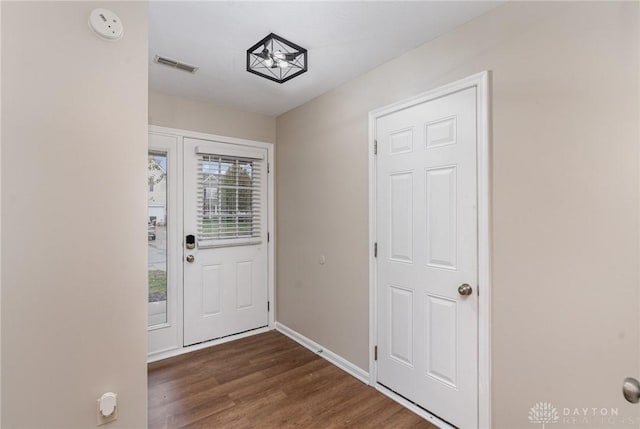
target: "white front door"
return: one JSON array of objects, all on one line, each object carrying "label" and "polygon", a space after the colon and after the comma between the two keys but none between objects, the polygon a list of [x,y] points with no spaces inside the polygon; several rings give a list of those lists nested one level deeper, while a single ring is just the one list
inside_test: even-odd
[{"label": "white front door", "polygon": [[268,325],[268,286],[267,211],[267,150],[240,146],[232,144],[185,138],[184,149],[184,346],[189,345],[247,331]]},{"label": "white front door", "polygon": [[478,427],[478,299],[476,132],[476,88],[470,88],[378,118],[376,122],[377,154],[376,230],[378,246],[377,273],[377,381],[449,423],[462,428]]}]

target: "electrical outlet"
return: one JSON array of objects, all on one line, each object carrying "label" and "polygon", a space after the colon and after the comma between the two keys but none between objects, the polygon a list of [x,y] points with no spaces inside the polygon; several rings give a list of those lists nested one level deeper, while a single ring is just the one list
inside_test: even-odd
[{"label": "electrical outlet", "polygon": [[123,35],[123,25],[119,17],[113,12],[109,10],[101,8],[97,8],[92,11],[89,18],[89,26],[95,33],[99,37],[106,40],[113,41],[120,39]]},{"label": "electrical outlet", "polygon": [[97,425],[100,426],[113,421],[117,420],[117,395],[111,392],[103,394],[101,398],[97,399]]},{"label": "electrical outlet", "polygon": [[108,416],[103,416],[100,410],[99,400],[98,399],[97,412],[97,426],[100,426],[111,422],[117,420],[117,406],[116,408],[112,414]]}]

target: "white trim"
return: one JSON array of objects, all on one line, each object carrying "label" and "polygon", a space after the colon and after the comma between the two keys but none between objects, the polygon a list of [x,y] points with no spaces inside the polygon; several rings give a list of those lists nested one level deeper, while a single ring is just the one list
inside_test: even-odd
[{"label": "white trim", "polygon": [[268,143],[267,150],[268,148],[267,157],[268,162],[267,171],[268,187],[267,210],[268,216],[267,220],[268,236],[269,239],[267,244],[269,257],[268,258],[269,304],[270,307],[268,317],[269,329],[275,329],[275,317],[277,305],[275,289],[276,279],[276,250],[275,246],[276,240],[276,231],[275,216],[276,212],[275,199],[275,161],[274,144]]},{"label": "white trim", "polygon": [[286,326],[279,322],[276,322],[275,329],[318,355],[349,374],[365,384],[369,384],[369,373],[337,354],[331,351],[294,330]]},{"label": "white trim", "polygon": [[167,322],[159,324],[149,326],[147,327],[147,331],[149,332],[162,329],[169,328],[173,325],[170,323],[165,323]]},{"label": "white trim", "polygon": [[375,245],[377,241],[376,227],[376,216],[377,198],[376,194],[377,166],[376,160],[377,152],[376,128],[375,126],[377,117],[373,112],[369,112],[368,118],[369,128],[368,143],[369,167],[369,270],[369,373],[370,375],[369,384],[376,387],[377,381],[376,361],[374,350],[377,334],[377,322],[376,318],[377,298],[376,290],[377,280],[377,269],[375,251]]},{"label": "white trim", "polygon": [[477,89],[477,134],[478,238],[478,345],[478,424],[480,428],[491,428],[491,197],[490,140],[490,101],[489,72],[485,71],[423,93],[411,98],[369,112],[369,270],[370,286],[369,290],[370,314],[369,320],[370,324],[369,340],[370,350],[369,366],[370,370],[370,384],[390,397],[420,415],[427,415],[436,418],[429,413],[378,385],[373,349],[375,344],[377,328],[376,321],[376,260],[374,256],[374,244],[376,240],[376,157],[373,150],[376,137],[376,120],[381,117],[449,94],[473,87]]},{"label": "white trim", "polygon": [[185,347],[177,347],[159,351],[148,356],[147,363],[151,363],[173,357],[199,350],[215,346],[236,340],[268,332],[272,330],[270,327],[264,327],[253,330],[205,342]]},{"label": "white trim", "polygon": [[[266,149],[268,166],[267,181],[267,221],[269,237],[268,250],[268,300],[270,304],[270,309],[268,315],[268,328],[261,328],[250,333],[259,333],[274,329],[275,325],[275,315],[277,307],[275,289],[275,245],[276,241],[275,220],[275,163],[274,144],[270,143],[204,133],[180,129],[149,125],[148,132],[163,135],[176,137],[177,141],[177,175],[179,180],[176,199],[180,207],[184,206],[183,186],[182,182],[183,174],[183,147],[185,138],[190,138],[256,148]],[[170,348],[148,355],[148,359],[158,360],[166,357],[157,357],[168,353],[167,357],[184,353],[228,341],[216,340],[183,348],[184,331],[183,284],[180,280],[177,287],[178,323],[176,348]],[[182,214],[183,210],[179,209],[176,218],[176,222],[179,226],[179,241],[184,235],[184,224]],[[183,263],[177,263],[179,279],[183,279]],[[184,249],[181,245],[177,257],[178,261],[182,261],[184,257]],[[240,338],[251,334],[238,334],[243,336],[238,337],[232,336],[226,338]]]},{"label": "white trim", "polygon": [[273,150],[273,143],[263,142],[231,137],[192,131],[153,125],[149,125],[149,131],[169,135],[173,135],[178,137],[205,140],[223,143],[240,145],[258,147],[270,150]]},{"label": "white trim", "polygon": [[479,427],[486,428],[491,428],[491,343],[492,261],[492,246],[491,239],[492,235],[491,188],[492,173],[491,164],[491,127],[490,104],[491,91],[490,82],[490,72],[484,72],[478,76],[477,92],[478,108],[478,147],[477,158],[478,178],[478,278],[480,294],[479,298],[478,329],[478,375]]}]

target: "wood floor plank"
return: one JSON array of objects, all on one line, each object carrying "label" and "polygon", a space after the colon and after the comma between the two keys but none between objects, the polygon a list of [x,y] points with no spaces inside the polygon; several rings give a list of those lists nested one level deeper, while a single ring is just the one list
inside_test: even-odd
[{"label": "wood floor plank", "polygon": [[230,429],[313,428],[322,429],[345,428],[417,428],[434,429],[434,426],[290,339],[275,331],[271,331],[165,360],[148,364],[149,406],[149,427],[168,429],[208,429],[221,428]]}]

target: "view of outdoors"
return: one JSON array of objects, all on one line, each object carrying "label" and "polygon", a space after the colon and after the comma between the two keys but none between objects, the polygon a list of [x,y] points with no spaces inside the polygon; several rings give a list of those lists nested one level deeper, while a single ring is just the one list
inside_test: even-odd
[{"label": "view of outdoors", "polygon": [[148,325],[152,326],[167,323],[167,198],[167,153],[149,152],[148,163],[148,257],[149,293]]},{"label": "view of outdoors", "polygon": [[202,204],[201,208],[202,216],[199,220],[199,241],[248,237],[257,233],[254,223],[255,217],[253,200],[254,196],[254,177],[256,172],[252,162],[247,160],[211,155],[203,155],[201,162]]}]

